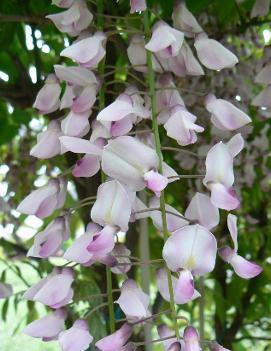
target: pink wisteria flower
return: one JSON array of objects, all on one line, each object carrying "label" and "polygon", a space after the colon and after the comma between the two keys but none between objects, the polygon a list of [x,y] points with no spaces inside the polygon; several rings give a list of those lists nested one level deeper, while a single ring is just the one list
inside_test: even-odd
[{"label": "pink wisteria flower", "polygon": [[209,39],[206,33],[201,33],[196,36],[194,47],[195,46],[197,53],[197,55],[201,63],[206,67],[213,70],[219,70],[227,68],[231,68],[235,66],[238,62],[238,58],[229,50],[217,41],[213,39]]},{"label": "pink wisteria flower", "polygon": [[157,327],[158,334],[160,338],[165,339],[163,342],[163,346],[165,351],[180,351],[184,349],[184,341],[182,340],[177,341],[177,337],[173,337],[167,340],[166,337],[167,338],[171,337],[173,335],[173,331],[168,328],[169,327],[164,324],[162,324]]},{"label": "pink wisteria flower", "polygon": [[187,8],[184,1],[180,0],[176,4],[173,11],[172,16],[174,27],[180,30],[185,33],[185,35],[189,37],[193,37],[196,34],[203,32],[203,30],[193,15]]},{"label": "pink wisteria flower", "polygon": [[214,125],[219,129],[232,131],[242,127],[251,122],[251,120],[249,116],[229,102],[223,99],[217,99],[213,94],[209,94],[205,100],[205,104],[207,109],[211,114],[211,120]]},{"label": "pink wisteria flower", "polygon": [[61,247],[64,241],[68,240],[70,235],[70,226],[69,215],[64,215],[66,216],[61,216],[56,218],[46,227],[44,231],[40,232],[35,236],[33,246],[28,250],[27,256],[32,257],[48,257],[57,255],[57,254]]},{"label": "pink wisteria flower", "polygon": [[224,347],[215,341],[214,341],[210,343],[208,347],[209,347],[210,351],[230,351],[230,350]]},{"label": "pink wisteria flower", "polygon": [[48,159],[53,157],[61,153],[61,147],[60,143],[59,138],[63,133],[62,133],[59,121],[54,120],[50,122],[49,123],[47,129],[39,134],[38,135],[37,140],[37,144],[31,149],[30,154],[32,156],[42,159]]},{"label": "pink wisteria flower", "polygon": [[31,287],[24,293],[23,297],[28,300],[33,301],[37,301],[42,303],[52,308],[57,309],[68,304],[71,300],[73,296],[73,290],[71,286],[74,279],[74,275],[72,269],[68,268],[63,268],[62,270],[58,268],[54,268],[54,270],[46,277],[42,279],[37,283]]},{"label": "pink wisteria flower", "polygon": [[63,5],[59,7],[67,7],[72,6],[63,12],[46,16],[46,18],[50,19],[54,24],[60,32],[65,32],[72,36],[78,36],[82,30],[86,29],[93,20],[93,16],[89,10],[84,0],[69,1],[68,0],[64,1],[57,1],[57,5]]},{"label": "pink wisteria flower", "polygon": [[89,333],[87,320],[79,319],[73,323],[72,327],[66,330],[61,332],[58,339],[62,351],[84,351],[88,349],[93,339],[92,335]]},{"label": "pink wisteria flower", "polygon": [[37,96],[33,105],[33,107],[37,109],[42,114],[48,114],[55,111],[59,108],[60,104],[60,101],[61,87],[57,78],[55,74],[50,74],[46,79],[44,85],[39,92]]},{"label": "pink wisteria flower", "polygon": [[146,10],[147,6],[146,4],[146,0],[130,0],[130,13],[140,12]]},{"label": "pink wisteria flower", "polygon": [[147,317],[149,313],[148,308],[150,300],[149,296],[141,290],[133,279],[128,279],[123,282],[121,289],[121,293],[120,296],[116,302],[120,307],[125,314],[128,322],[133,322]]},{"label": "pink wisteria flower", "polygon": [[152,29],[152,36],[149,42],[145,46],[146,49],[156,54],[160,57],[165,59],[176,56],[179,52],[183,43],[184,37],[184,33],[169,26],[165,21],[159,21],[155,23]]},{"label": "pink wisteria flower", "polygon": [[191,326],[187,326],[184,331],[183,336],[183,338],[185,346],[185,350],[188,351],[200,351],[203,349],[201,349],[199,341],[200,341],[198,333],[195,328]]},{"label": "pink wisteria flower", "polygon": [[116,332],[110,335],[103,338],[97,342],[96,342],[95,346],[101,351],[125,351],[125,346],[132,333],[132,327],[129,323],[125,323]]},{"label": "pink wisteria flower", "polygon": [[64,326],[65,320],[67,316],[67,312],[63,309],[59,309],[54,312],[30,323],[23,330],[23,332],[28,335],[35,338],[40,338],[44,341],[49,341],[57,339],[60,332],[64,331]]},{"label": "pink wisteria flower", "polygon": [[234,246],[233,250],[228,246],[224,247],[219,250],[219,254],[221,258],[232,266],[236,274],[242,278],[247,279],[253,278],[258,275],[262,272],[262,267],[255,263],[247,260],[238,254],[238,241],[237,237],[238,235],[237,222],[237,218],[235,215],[229,214],[227,218],[227,224]]},{"label": "pink wisteria flower", "polygon": [[78,66],[70,66],[58,65],[54,65],[54,69],[56,75],[60,81],[64,81],[68,84],[72,86],[74,85],[86,87],[84,86],[91,86],[98,83],[97,79],[94,73],[89,70],[86,68]]},{"label": "pink wisteria flower", "polygon": [[50,216],[56,209],[60,209],[64,204],[66,198],[67,186],[67,181],[62,177],[57,178],[49,180],[48,184],[36,190],[31,193],[21,202],[17,208],[18,212],[30,215],[35,215],[40,218],[44,218]]},{"label": "pink wisteria flower", "polygon": [[74,241],[70,248],[64,253],[64,258],[71,261],[79,263],[85,266],[89,266],[95,262],[101,262],[105,264],[113,265],[116,261],[113,256],[109,255],[114,248],[115,243],[114,240],[114,236],[117,231],[114,227],[107,226],[103,228],[93,223],[89,223],[87,227],[86,232]]},{"label": "pink wisteria flower", "polygon": [[61,8],[67,8],[71,7],[71,6],[74,2],[76,0],[52,0],[52,4],[57,6]]},{"label": "pink wisteria flower", "polygon": [[238,207],[240,203],[233,188],[234,179],[233,164],[234,157],[241,151],[244,145],[244,141],[241,135],[238,134],[233,137],[230,140],[227,144],[220,142],[214,145],[209,151],[206,158],[206,174],[203,180],[204,185],[211,191],[211,201],[216,207],[228,210],[232,210]]},{"label": "pink wisteria flower", "polygon": [[96,32],[94,35],[86,38],[79,39],[74,43],[70,46],[64,49],[60,54],[62,56],[67,57],[77,62],[83,67],[92,68],[96,68],[99,63],[105,55],[105,51],[104,47],[106,38],[105,34],[101,32]]},{"label": "pink wisteria flower", "polygon": [[178,272],[180,273],[176,287],[175,292],[182,294],[184,298],[188,300],[191,299],[194,293],[194,286],[192,274],[196,276],[201,276],[212,271],[214,269],[217,250],[217,243],[214,235],[202,226],[197,224],[198,225],[188,225],[174,232],[167,240],[163,248],[163,257],[167,265],[171,271]]}]

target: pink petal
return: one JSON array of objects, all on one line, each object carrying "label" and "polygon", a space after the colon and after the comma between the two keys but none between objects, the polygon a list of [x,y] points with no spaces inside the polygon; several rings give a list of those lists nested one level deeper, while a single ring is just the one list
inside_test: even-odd
[{"label": "pink petal", "polygon": [[176,285],[174,293],[175,293],[176,299],[189,301],[192,297],[194,294],[194,282],[193,277],[190,271],[186,270],[181,270],[180,275]]},{"label": "pink petal", "polygon": [[178,2],[173,11],[172,16],[174,27],[184,32],[189,36],[193,36],[193,34],[195,34],[203,32],[203,30],[193,15],[187,8],[184,2]]},{"label": "pink petal", "polygon": [[147,7],[146,2],[145,0],[130,0],[130,4],[131,10],[130,8],[130,13],[140,12],[146,10]]},{"label": "pink petal", "polygon": [[122,119],[128,115],[134,112],[132,101],[132,99],[126,94],[121,94],[116,100],[101,111],[99,113],[97,116],[97,120],[102,121],[117,121]]},{"label": "pink petal", "polygon": [[65,135],[73,137],[81,137],[87,134],[90,128],[89,121],[89,116],[91,112],[92,111],[87,111],[83,113],[78,114],[74,112],[71,110],[67,116],[61,121],[61,128],[64,134]]},{"label": "pink petal", "polygon": [[218,208],[224,209],[229,211],[235,209],[239,207],[240,203],[239,199],[237,198],[235,190],[232,188],[227,188],[223,185],[219,183],[214,183],[210,186],[211,188],[211,200],[214,206]]},{"label": "pink petal", "polygon": [[160,196],[160,192],[164,189],[165,189],[168,183],[168,178],[152,170],[144,174],[144,179],[146,183],[146,187],[155,192],[157,196]]},{"label": "pink petal", "polygon": [[199,34],[195,41],[194,45],[196,49],[198,57],[201,63],[206,67],[213,70],[220,70],[226,68],[231,68],[238,63],[238,58],[234,54],[221,44],[217,41],[213,39],[209,39],[206,35]]},{"label": "pink petal", "polygon": [[84,88],[80,95],[73,100],[72,107],[73,112],[78,113],[83,113],[91,109],[94,104],[96,100],[96,92],[97,94],[96,87],[94,86],[88,86]]},{"label": "pink petal", "polygon": [[197,222],[209,230],[211,229],[218,225],[219,221],[219,212],[217,208],[212,203],[210,197],[204,194],[197,192],[193,197],[188,206],[185,212],[185,217],[190,218],[188,219],[199,221]]},{"label": "pink petal", "polygon": [[170,270],[177,271],[182,268],[190,271],[195,275],[202,275],[212,271],[214,267],[215,263],[217,248],[217,243],[213,234],[203,227],[199,225],[188,225],[174,232],[167,240],[163,249],[163,256]]},{"label": "pink petal", "polygon": [[62,81],[66,81],[68,83],[73,85],[86,86],[90,85],[97,84],[97,80],[93,72],[85,68],[78,66],[68,66],[68,67],[60,65],[54,65],[54,68],[56,76]]},{"label": "pink petal", "polygon": [[234,244],[234,249],[236,253],[238,249],[238,243],[237,238],[238,234],[237,227],[237,218],[236,216],[232,214],[228,214],[227,219],[227,225],[230,232],[230,234]]},{"label": "pink petal", "polygon": [[66,330],[59,335],[59,343],[61,347],[62,351],[84,351],[88,349],[93,339],[93,338],[89,332],[87,322],[84,320],[76,320],[73,325],[72,327],[67,330]]},{"label": "pink petal", "polygon": [[228,149],[232,156],[233,157],[237,156],[241,151],[244,147],[244,140],[241,134],[239,133],[235,135],[227,142],[226,146],[227,144]]},{"label": "pink petal", "polygon": [[99,350],[104,351],[115,351],[119,349],[126,344],[132,333],[132,326],[127,323],[124,323],[120,329],[119,329],[114,333],[99,340],[95,345]]},{"label": "pink petal", "polygon": [[72,172],[73,176],[78,177],[91,177],[97,173],[100,169],[100,157],[95,155],[85,155],[84,157],[77,161],[75,167],[74,167]]},{"label": "pink petal", "polygon": [[242,257],[242,256],[236,254],[234,255],[233,255],[231,260],[230,263],[232,266],[237,275],[245,279],[250,279],[255,277],[261,273],[263,269],[262,268],[262,267],[257,264],[253,262],[251,262]]},{"label": "pink petal", "polygon": [[133,124],[132,118],[129,117],[132,115],[128,115],[128,116],[120,120],[121,121],[112,122],[110,130],[111,135],[115,137],[119,136],[124,135],[131,131]]},{"label": "pink petal", "polygon": [[101,149],[94,144],[87,140],[79,138],[67,136],[63,136],[59,138],[61,143],[67,150],[72,152],[75,153],[84,153],[86,154],[99,156],[101,153]]},{"label": "pink petal", "polygon": [[199,343],[199,336],[196,330],[196,329],[191,326],[189,326],[185,328],[183,336],[184,341],[185,345],[185,350],[188,351],[200,351],[202,350]]},{"label": "pink petal", "polygon": [[114,236],[116,232],[116,228],[108,226],[107,226],[101,230],[96,236],[95,234],[93,241],[91,241],[87,247],[88,252],[92,253],[95,259],[101,257],[105,256],[110,253],[113,249],[115,244],[114,240]]},{"label": "pink petal", "polygon": [[57,110],[59,106],[60,102],[59,97],[60,99],[61,89],[57,79],[54,74],[51,75],[49,75],[44,85],[39,92],[33,105],[34,108],[38,109],[41,113],[45,114],[53,112]]}]

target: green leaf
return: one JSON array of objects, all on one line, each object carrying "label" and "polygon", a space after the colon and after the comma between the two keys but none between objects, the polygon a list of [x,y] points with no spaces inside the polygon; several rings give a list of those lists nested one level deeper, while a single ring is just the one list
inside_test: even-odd
[{"label": "green leaf", "polygon": [[8,299],[7,298],[3,304],[1,314],[1,318],[2,316],[3,321],[6,321],[7,314],[9,305],[9,301],[11,300]]}]

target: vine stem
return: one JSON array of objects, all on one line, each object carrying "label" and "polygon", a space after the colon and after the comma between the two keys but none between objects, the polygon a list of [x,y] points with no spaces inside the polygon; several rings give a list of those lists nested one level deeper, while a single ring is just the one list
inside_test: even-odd
[{"label": "vine stem", "polygon": [[[106,282],[108,299],[108,303],[109,321],[111,335],[115,330],[114,305],[113,300],[112,273],[110,267],[106,266]],[[97,20],[98,28],[103,31],[104,23],[104,1],[102,0],[98,0],[97,3]],[[105,104],[105,96],[104,85],[100,88],[99,95],[99,109],[101,110],[104,108]],[[99,67],[99,72],[102,77],[104,75],[105,63],[105,59],[104,59],[100,62]],[[105,176],[103,172],[101,172],[101,177],[102,183],[105,179]]]},{"label": "vine stem", "polygon": [[[155,139],[155,144],[156,152],[158,156],[159,160],[159,171],[162,175],[163,171],[163,157],[161,149],[161,145],[159,131],[156,115],[156,102],[155,81],[155,77],[153,68],[152,63],[152,53],[147,50],[148,79],[151,100],[152,118],[152,127]],[[167,266],[165,266],[167,272],[167,276],[170,298],[170,302],[171,314],[174,324],[175,333],[178,340],[180,339],[180,335],[178,326],[176,309],[175,308],[173,287],[171,273]],[[168,233],[166,216],[165,197],[163,190],[160,197],[160,206],[162,219],[163,229],[163,233],[164,241],[167,241]],[[148,39],[151,37],[151,33],[149,17],[148,10],[145,10],[144,15],[144,28],[146,39]]]}]

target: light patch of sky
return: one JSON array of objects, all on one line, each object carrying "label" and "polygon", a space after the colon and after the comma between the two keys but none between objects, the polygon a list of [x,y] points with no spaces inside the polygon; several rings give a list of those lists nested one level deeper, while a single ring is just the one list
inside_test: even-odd
[{"label": "light patch of sky", "polygon": [[265,44],[268,44],[271,38],[271,31],[268,29],[264,29],[263,32],[263,36]]},{"label": "light patch of sky", "polygon": [[1,182],[0,185],[0,196],[2,197],[6,196],[8,188],[8,183],[6,182]]},{"label": "light patch of sky", "polygon": [[9,78],[8,74],[4,73],[6,72],[0,71],[0,79],[6,82],[10,81],[9,80]]},{"label": "light patch of sky", "polygon": [[32,35],[32,31],[30,26],[29,25],[25,25],[25,32],[26,42],[26,46],[28,50],[33,50],[34,48],[33,40]]},{"label": "light patch of sky", "polygon": [[35,84],[37,81],[37,72],[36,67],[32,66],[30,66],[29,70],[29,74],[32,82]]}]

